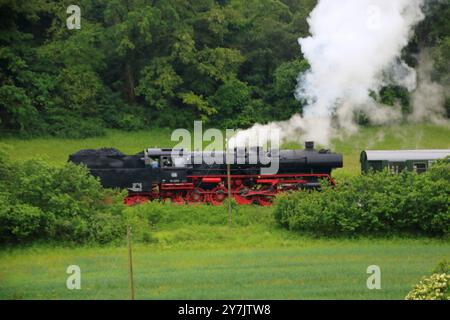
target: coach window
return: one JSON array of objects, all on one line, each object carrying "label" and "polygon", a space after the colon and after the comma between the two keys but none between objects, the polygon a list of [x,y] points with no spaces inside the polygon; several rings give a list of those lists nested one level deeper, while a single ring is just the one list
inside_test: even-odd
[{"label": "coach window", "polygon": [[413,167],[415,172],[419,173],[417,174],[423,173],[427,171],[427,167],[426,163],[421,163],[421,162],[419,163],[414,163]]},{"label": "coach window", "polygon": [[405,163],[401,162],[391,162],[390,164],[389,162],[389,167],[392,173],[398,173],[404,170],[405,167]]},{"label": "coach window", "polygon": [[370,168],[373,169],[375,171],[379,171],[383,170],[383,166],[381,161],[370,161],[369,164],[369,170]]}]

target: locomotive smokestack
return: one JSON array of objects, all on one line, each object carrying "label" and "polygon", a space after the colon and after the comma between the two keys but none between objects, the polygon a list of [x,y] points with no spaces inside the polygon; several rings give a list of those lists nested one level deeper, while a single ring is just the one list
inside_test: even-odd
[{"label": "locomotive smokestack", "polygon": [[314,149],[314,142],[312,141],[306,141],[305,144],[305,150],[309,151],[313,151]]}]

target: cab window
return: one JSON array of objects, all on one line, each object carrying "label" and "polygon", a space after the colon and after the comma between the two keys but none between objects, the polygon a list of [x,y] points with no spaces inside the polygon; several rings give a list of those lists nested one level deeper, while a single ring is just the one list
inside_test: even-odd
[{"label": "cab window", "polygon": [[160,162],[162,167],[164,168],[168,168],[173,167],[172,159],[171,156],[165,156],[161,157],[161,162]]}]

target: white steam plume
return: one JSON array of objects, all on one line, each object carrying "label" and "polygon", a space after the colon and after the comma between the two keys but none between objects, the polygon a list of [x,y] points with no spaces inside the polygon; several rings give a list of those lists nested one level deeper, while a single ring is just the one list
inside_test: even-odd
[{"label": "white steam plume", "polygon": [[[377,105],[369,95],[371,91],[377,92],[382,87],[388,84],[397,84],[405,87],[410,91],[416,89],[416,71],[401,60],[401,51],[408,43],[412,35],[413,27],[424,18],[422,8],[424,0],[320,0],[308,19],[311,37],[298,39],[304,56],[309,62],[311,66],[310,70],[299,76],[296,98],[308,101],[303,111],[303,117],[296,115],[287,121],[263,125],[257,125],[249,130],[241,131],[230,144],[239,145],[257,132],[275,127],[281,129],[281,139],[299,137],[299,131],[303,140],[313,140],[323,145],[328,145],[333,132],[333,124],[353,132],[358,128],[353,122],[355,111],[364,111],[372,122],[381,124],[394,121],[402,116],[399,109]],[[258,141],[250,138],[249,141]]]},{"label": "white steam plume", "polygon": [[441,125],[448,124],[448,120],[444,120],[446,112],[444,106],[445,105],[446,93],[449,90],[441,84],[432,80],[432,73],[434,65],[433,60],[428,49],[423,48],[419,54],[417,71],[418,81],[418,85],[412,96],[412,113],[408,118],[409,121],[414,122],[420,122],[427,121]]}]

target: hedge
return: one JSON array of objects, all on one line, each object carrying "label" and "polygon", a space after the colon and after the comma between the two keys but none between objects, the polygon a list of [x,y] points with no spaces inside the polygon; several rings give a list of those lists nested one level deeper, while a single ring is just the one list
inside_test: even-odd
[{"label": "hedge", "polygon": [[32,160],[22,163],[12,163],[4,152],[0,152],[0,243],[22,243],[40,240],[47,240],[66,241],[79,243],[88,242],[106,243],[124,236],[126,231],[126,219],[123,213],[122,193],[103,189],[99,181],[88,173],[86,168],[69,163],[59,168],[51,167],[41,160]]},{"label": "hedge", "polygon": [[413,235],[446,236],[450,235],[450,164],[447,160],[435,164],[427,173],[419,175],[413,172],[404,172],[400,174],[393,174],[387,171],[352,177],[334,187],[323,185],[322,191],[302,191],[283,195],[278,198],[274,213],[276,221],[281,225],[291,230],[323,236],[387,235]]}]

